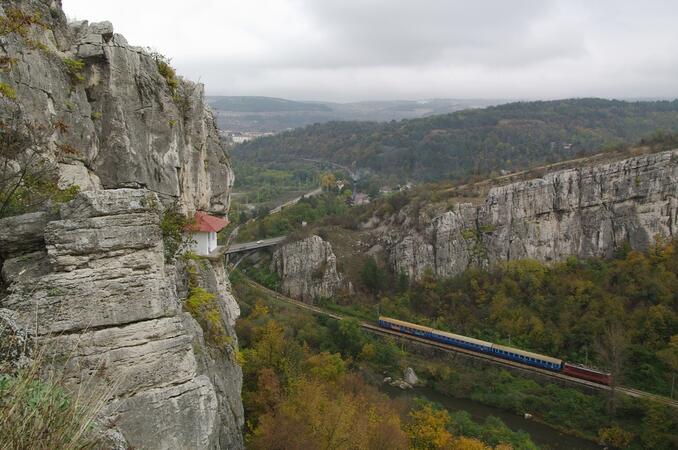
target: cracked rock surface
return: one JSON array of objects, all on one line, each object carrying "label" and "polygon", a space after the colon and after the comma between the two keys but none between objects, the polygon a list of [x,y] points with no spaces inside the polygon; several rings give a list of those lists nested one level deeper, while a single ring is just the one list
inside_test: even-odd
[{"label": "cracked rock surface", "polygon": [[418,279],[429,269],[439,276],[455,276],[470,267],[490,267],[502,262],[528,258],[546,262],[561,260],[572,255],[583,258],[598,256],[610,257],[616,249],[627,243],[634,249],[643,249],[654,242],[655,236],[676,237],[678,213],[678,149],[600,165],[553,172],[540,178],[492,188],[483,205],[460,204],[430,221],[423,230],[402,230],[384,238],[391,264],[396,271]]},{"label": "cracked rock surface", "polygon": [[343,286],[343,281],[337,270],[337,259],[332,250],[331,244],[315,234],[302,240],[283,245],[273,253],[271,264],[271,271],[276,272],[281,280],[280,290],[287,295],[310,303],[321,298],[331,298],[335,292]]},{"label": "cracked rock surface", "polygon": [[157,58],[144,48],[131,46],[109,23],[67,22],[59,0],[0,0],[0,17],[13,7],[30,16],[39,15],[43,25],[30,26],[25,36],[11,32],[0,35],[0,59],[11,67],[0,71],[0,82],[17,94],[14,103],[0,96],[0,119],[20,113],[21,119],[32,124],[46,136],[40,143],[59,167],[61,188],[76,184],[81,188],[77,198],[59,209],[0,219],[0,339],[9,345],[0,348],[0,359],[23,365],[29,356],[25,343],[36,338],[52,352],[51,368],[63,371],[69,387],[92,395],[109,394],[100,422],[111,427],[103,432],[111,437],[111,448],[162,449],[242,449],[243,410],[240,395],[243,374],[235,359],[238,344],[233,325],[239,314],[222,262],[210,260],[200,270],[203,287],[216,297],[228,344],[217,349],[206,339],[199,322],[182,308],[187,294],[177,263],[166,264],[159,215],[164,206],[177,203],[183,212],[201,210],[223,215],[228,212],[233,176],[228,155],[221,144],[213,116],[205,102],[203,86],[178,77],[174,80],[161,74]]},{"label": "cracked rock surface", "polygon": [[[61,185],[78,184],[82,190],[109,189],[127,187],[148,189],[157,193],[163,203],[178,200],[185,209],[225,213],[229,206],[233,176],[228,157],[221,144],[212,114],[205,102],[203,85],[179,78],[177,88],[172,88],[159,72],[155,58],[145,49],[129,45],[122,35],[116,34],[110,22],[90,23],[83,21],[68,24],[59,0],[2,0],[0,4],[0,15],[8,8],[19,8],[28,14],[38,13],[46,27],[32,27],[28,37],[34,44],[13,34],[0,36],[0,56],[13,61],[11,70],[0,71],[0,81],[14,89],[24,117],[45,130],[53,130],[48,140],[52,150],[69,149],[58,156],[61,172]],[[69,59],[85,64],[75,78],[66,65]]]},{"label": "cracked rock surface", "polygon": [[[64,374],[67,384],[74,388],[83,385],[94,394],[104,389],[111,399],[104,410],[103,423],[113,423],[130,447],[153,449],[223,449],[242,448],[241,428],[243,415],[240,393],[242,376],[233,356],[238,342],[233,327],[239,313],[221,262],[206,263],[201,269],[205,288],[218,297],[222,321],[232,344],[225,350],[212,349],[205,341],[202,330],[193,317],[183,311],[178,293],[175,265],[165,265],[156,193],[135,189],[82,192],[72,203],[61,208],[59,216],[47,222],[43,231],[43,251],[12,257],[6,297],[0,299],[0,311],[11,311],[12,335],[21,335],[17,330],[33,330],[47,345]],[[16,222],[34,223],[35,216],[11,218]],[[21,271],[36,264],[40,260],[40,270]]]}]

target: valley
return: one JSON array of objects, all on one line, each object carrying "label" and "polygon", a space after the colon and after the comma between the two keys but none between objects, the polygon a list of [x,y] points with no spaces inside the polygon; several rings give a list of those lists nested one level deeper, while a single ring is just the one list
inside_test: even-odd
[{"label": "valley", "polygon": [[0,450],[453,450],[678,449],[678,106],[674,60],[678,6],[645,2],[543,4],[391,1],[162,2],[59,0],[0,0]]},{"label": "valley", "polygon": [[[672,207],[633,206],[630,210],[628,202],[664,201],[673,197],[675,169],[673,153],[664,151],[664,143],[644,141],[643,145],[626,147],[587,157],[464,184],[440,183],[418,186],[409,191],[384,194],[368,205],[326,207],[342,198],[340,191],[330,190],[319,196],[244,225],[243,241],[282,233],[288,236],[281,249],[245,257],[238,270],[270,288],[304,301],[298,305],[335,316],[347,316],[374,324],[378,313],[471,336],[613,370],[613,377],[625,385],[650,392],[650,402],[671,396],[671,377],[662,355],[671,353],[670,347],[657,347],[655,357],[645,352],[649,344],[632,341],[664,329],[663,343],[669,344],[676,318],[670,287],[676,275],[670,222],[674,214]],[[599,214],[595,195],[605,195],[603,203],[620,243],[576,253],[588,239],[586,228],[563,232],[569,214]],[[668,284],[653,294],[638,285],[638,294],[626,284],[614,286],[621,281],[652,283],[647,272],[637,272],[644,266],[653,267]],[[498,208],[509,199],[513,203],[509,230],[503,232],[501,222],[482,222],[490,217],[482,208]],[[560,419],[546,420],[552,426],[576,434],[583,432],[591,439],[603,432]],[[513,252],[511,259],[493,249],[493,235],[502,242],[528,240],[518,245],[527,253]],[[564,176],[574,180],[569,186],[578,186],[580,199],[558,204]],[[435,369],[421,369],[431,363],[430,354],[413,367],[420,376],[426,372],[434,386],[445,363]],[[535,235],[533,245],[530,228],[548,230],[547,222],[558,219],[561,236]],[[449,256],[466,258],[457,270],[454,260],[443,262],[437,253],[450,241],[456,246]],[[454,230],[441,233],[437,228],[447,214],[459,223]],[[617,387],[611,397],[599,396],[597,409],[609,402],[623,402],[619,396],[624,389]],[[623,421],[630,430],[639,425],[623,409],[611,423]],[[465,208],[476,208],[475,220],[454,219]],[[639,225],[651,227],[640,234],[651,237],[646,245],[628,233],[640,233]],[[517,414],[535,407],[520,401],[509,407]],[[556,242],[571,235],[580,243],[568,248]],[[620,338],[619,327],[637,329],[629,340]],[[596,194],[583,194],[590,179],[597,180]],[[603,355],[616,352],[623,346],[624,358],[616,361]],[[460,370],[458,357],[453,365],[461,372],[477,373],[472,365]],[[442,393],[458,397],[462,391],[442,387]],[[619,204],[632,215],[613,216]],[[649,325],[643,317],[655,316],[661,324]],[[618,301],[632,310],[625,313],[613,306]],[[434,254],[430,259],[423,258],[418,247]],[[407,350],[415,360],[421,349]],[[589,220],[579,216],[574,223],[583,225]],[[652,219],[635,218],[645,210]],[[592,231],[604,229],[598,218]],[[491,393],[483,402],[495,404]],[[560,247],[563,257],[551,252]],[[660,301],[659,291],[669,295]],[[602,323],[594,317],[609,317]],[[528,208],[537,208],[534,217]]]}]

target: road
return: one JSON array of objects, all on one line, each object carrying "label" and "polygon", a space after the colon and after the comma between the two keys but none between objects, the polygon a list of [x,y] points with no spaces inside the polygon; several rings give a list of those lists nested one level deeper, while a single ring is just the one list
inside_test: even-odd
[{"label": "road", "polygon": [[[361,321],[360,326],[367,331],[376,334],[396,337],[423,345],[454,353],[462,353],[469,357],[490,362],[496,365],[505,366],[525,372],[538,373],[547,378],[559,379],[571,383],[585,386],[599,390],[610,391],[611,387],[572,377],[559,373],[533,367],[487,355],[470,351],[406,334],[381,328],[371,323]],[[252,287],[263,291],[271,297],[275,299],[315,313],[338,320],[344,320],[348,317],[325,310],[316,306],[307,304],[282,295],[263,286],[243,276],[243,280]],[[643,398],[650,399],[678,408],[678,401],[654,394],[626,387],[616,386],[616,391],[635,398]]]},{"label": "road", "polygon": [[286,202],[270,210],[268,214],[275,214],[281,212],[285,208],[293,205],[297,203],[304,198],[319,195],[322,191],[321,187],[293,199]]},{"label": "road", "polygon": [[224,254],[233,254],[241,252],[253,250],[277,245],[285,240],[288,236],[282,236],[278,237],[249,242],[236,244],[232,244]]}]

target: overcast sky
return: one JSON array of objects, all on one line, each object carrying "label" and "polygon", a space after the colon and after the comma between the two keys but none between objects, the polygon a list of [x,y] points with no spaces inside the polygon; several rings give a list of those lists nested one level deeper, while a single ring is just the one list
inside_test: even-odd
[{"label": "overcast sky", "polygon": [[543,99],[590,96],[622,98],[637,97],[678,97],[678,0],[255,0],[61,0],[68,17],[93,21],[109,20],[133,45],[150,46],[171,58],[181,75],[204,82],[210,95],[262,95],[295,99],[344,101],[390,99],[461,98]]}]

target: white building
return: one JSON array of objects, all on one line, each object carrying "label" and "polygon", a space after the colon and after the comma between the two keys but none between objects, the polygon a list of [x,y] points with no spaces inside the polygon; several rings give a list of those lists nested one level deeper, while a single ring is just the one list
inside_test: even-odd
[{"label": "white building", "polygon": [[204,256],[208,255],[217,248],[217,233],[226,226],[229,222],[225,219],[209,215],[200,211],[195,213],[194,222],[189,226],[188,231],[191,235],[191,240],[190,249],[200,255]]}]

